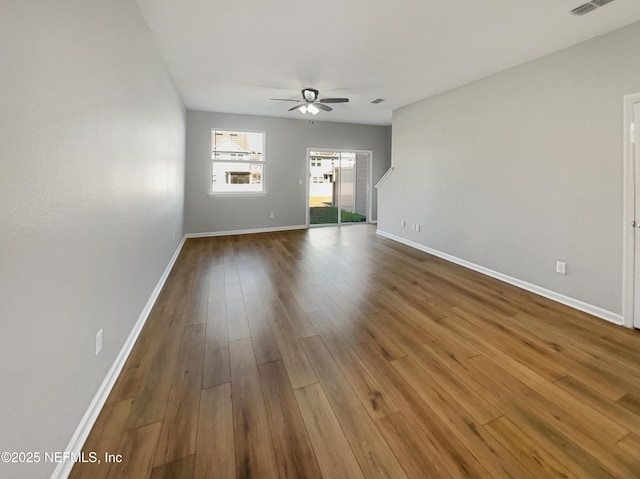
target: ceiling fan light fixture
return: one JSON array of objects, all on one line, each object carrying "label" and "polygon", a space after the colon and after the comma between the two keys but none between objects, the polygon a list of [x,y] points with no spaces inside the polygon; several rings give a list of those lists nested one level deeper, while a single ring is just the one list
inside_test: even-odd
[{"label": "ceiling fan light fixture", "polygon": [[307,110],[307,105],[301,105],[298,109],[302,114],[306,114]]},{"label": "ceiling fan light fixture", "polygon": [[313,115],[316,115],[319,111],[319,110],[315,105],[311,104],[308,104],[306,110]]}]

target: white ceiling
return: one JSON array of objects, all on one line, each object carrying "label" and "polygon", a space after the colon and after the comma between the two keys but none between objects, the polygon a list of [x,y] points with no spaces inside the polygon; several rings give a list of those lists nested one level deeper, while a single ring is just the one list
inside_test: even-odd
[{"label": "white ceiling", "polygon": [[[271,0],[136,0],[188,109],[297,118],[304,118],[297,110],[287,112],[292,103],[273,101],[269,98],[299,98],[301,88],[318,88],[322,97],[347,96],[352,102],[335,105],[334,112],[320,112],[313,120],[389,125],[394,109],[558,50],[640,20],[640,0],[617,0],[581,17],[570,15],[569,11],[586,0]],[[385,102],[375,106],[369,102],[376,98],[385,98]]]}]

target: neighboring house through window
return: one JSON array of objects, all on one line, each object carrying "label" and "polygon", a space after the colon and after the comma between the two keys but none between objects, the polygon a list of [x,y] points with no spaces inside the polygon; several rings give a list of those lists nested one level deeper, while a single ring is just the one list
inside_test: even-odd
[{"label": "neighboring house through window", "polygon": [[248,132],[212,129],[211,136],[211,146],[212,174],[210,194],[241,193],[253,194],[265,192],[264,186],[265,164],[265,132]]}]

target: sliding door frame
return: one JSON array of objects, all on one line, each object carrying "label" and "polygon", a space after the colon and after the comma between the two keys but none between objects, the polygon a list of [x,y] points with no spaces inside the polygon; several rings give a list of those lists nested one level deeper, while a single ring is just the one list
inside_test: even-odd
[{"label": "sliding door frame", "polygon": [[[305,202],[306,206],[306,210],[305,215],[307,228],[311,227],[310,222],[310,199],[309,195],[310,191],[310,153],[313,151],[318,151],[336,153],[356,153],[356,166],[357,164],[357,154],[368,154],[367,189],[366,212],[366,223],[371,223],[372,205],[372,193],[373,167],[373,150],[369,150],[342,148],[308,147],[306,150],[306,173],[305,194],[306,198]],[[338,207],[338,221],[335,225],[349,224],[361,224],[359,223],[340,223],[340,211]],[[334,225],[333,222],[327,226]],[[357,165],[356,167],[356,176],[357,174]]]}]

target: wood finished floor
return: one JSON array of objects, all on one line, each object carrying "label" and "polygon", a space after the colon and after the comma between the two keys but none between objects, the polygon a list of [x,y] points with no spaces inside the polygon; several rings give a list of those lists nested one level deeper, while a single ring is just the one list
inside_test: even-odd
[{"label": "wood finished floor", "polygon": [[77,464],[71,478],[336,478],[625,478],[640,477],[640,333],[619,327],[375,235],[373,226],[361,225],[300,231],[188,240],[83,450],[123,454],[123,463]]}]

